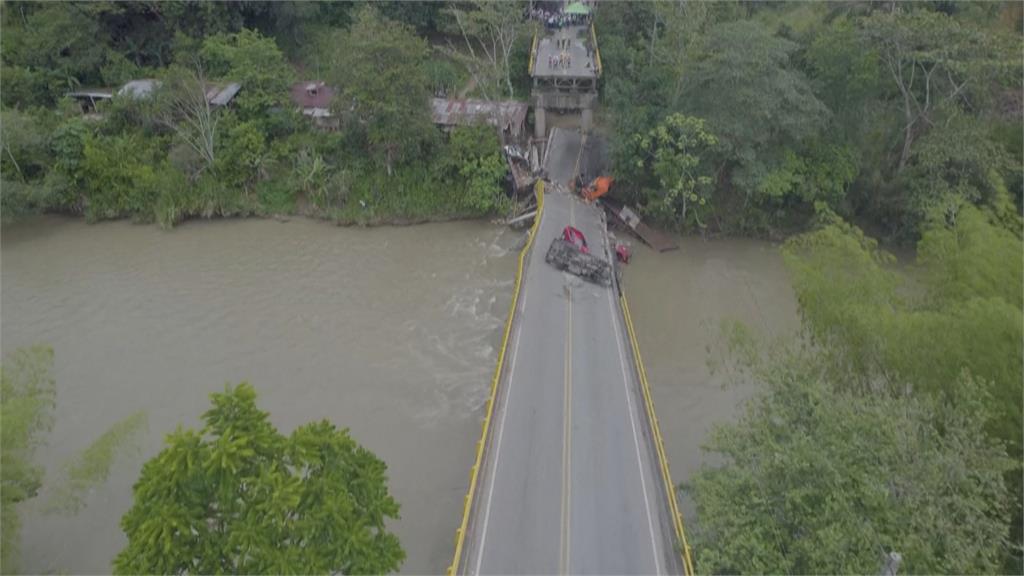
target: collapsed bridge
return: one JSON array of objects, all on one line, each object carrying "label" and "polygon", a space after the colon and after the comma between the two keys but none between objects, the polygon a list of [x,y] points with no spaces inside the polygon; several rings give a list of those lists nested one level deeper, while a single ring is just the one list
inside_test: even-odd
[{"label": "collapsed bridge", "polygon": [[603,210],[566,192],[578,168],[584,140],[583,134],[555,129],[549,144],[546,167],[550,184],[538,183],[538,213],[519,261],[512,304],[492,388],[450,573],[499,574],[609,573],[630,574],[692,573],[691,561],[646,378],[625,299],[613,278],[609,285],[587,282],[543,262],[547,248],[567,224],[579,228],[590,241],[590,253],[614,265]]}]

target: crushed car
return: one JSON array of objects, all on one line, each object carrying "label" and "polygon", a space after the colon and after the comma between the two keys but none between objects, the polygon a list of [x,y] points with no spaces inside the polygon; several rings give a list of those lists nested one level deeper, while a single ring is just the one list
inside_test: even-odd
[{"label": "crushed car", "polygon": [[579,229],[567,225],[563,230],[561,237],[556,237],[552,242],[545,256],[545,261],[560,270],[570,273],[593,283],[605,286],[611,286],[611,267],[604,259],[591,254],[585,237]]}]

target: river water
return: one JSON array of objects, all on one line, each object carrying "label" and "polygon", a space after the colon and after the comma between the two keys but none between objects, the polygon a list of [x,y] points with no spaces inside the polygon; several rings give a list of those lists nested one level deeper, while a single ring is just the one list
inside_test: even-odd
[{"label": "river water", "polygon": [[[49,490],[22,507],[24,520],[21,569],[26,572],[107,573],[114,554],[125,544],[118,521],[131,504],[131,488],[144,460],[160,450],[163,436],[179,425],[196,426],[212,392],[245,379],[258,389],[260,404],[284,433],[307,421],[325,418],[351,429],[354,438],[379,455],[389,466],[391,491],[401,504],[401,519],[392,525],[408,553],[403,573],[442,573],[448,564],[505,314],[522,233],[476,221],[400,228],[350,229],[302,219],[192,222],[170,231],[122,222],[88,225],[77,219],[46,217],[3,228],[0,305],[2,352],[41,342],[54,347],[57,390],[56,424],[37,458],[52,479],[66,462],[117,421],[143,409],[149,416],[149,430],[139,440],[139,451],[119,457],[108,480],[88,495],[85,507],[75,516],[43,513]],[[766,333],[780,333],[796,326],[795,305],[781,261],[773,246],[761,242],[684,240],[680,251],[659,255],[639,246],[626,274],[626,284],[676,481],[684,480],[702,461],[699,446],[710,423],[729,419],[748,390],[726,388],[708,372],[706,347],[714,341],[722,318],[739,319]]]},{"label": "river water", "polygon": [[[747,326],[753,335],[763,341],[793,335],[799,326],[795,296],[777,246],[763,241],[736,239],[706,241],[696,238],[681,238],[679,250],[660,254],[642,245],[633,244],[634,258],[624,275],[623,286],[628,298],[640,348],[649,379],[673,480],[677,484],[684,482],[704,463],[716,464],[700,451],[712,424],[731,421],[754,390],[730,380],[721,370],[711,371],[708,360],[712,356],[720,358],[723,351],[722,324],[736,320]],[[687,525],[695,523],[692,502],[683,498],[683,512]]]}]

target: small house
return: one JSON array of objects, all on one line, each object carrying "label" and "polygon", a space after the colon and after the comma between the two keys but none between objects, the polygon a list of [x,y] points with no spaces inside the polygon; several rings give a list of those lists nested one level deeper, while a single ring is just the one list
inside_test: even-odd
[{"label": "small house", "polygon": [[335,90],[320,80],[298,82],[292,85],[290,93],[292,101],[304,116],[311,118],[316,127],[327,130],[337,130],[340,125],[339,119],[331,111],[331,102],[335,94]]},{"label": "small house", "polygon": [[114,90],[106,88],[84,88],[68,93],[65,95],[75,101],[81,109],[81,112],[88,115],[97,113],[97,109],[100,102],[111,100],[114,95]]},{"label": "small house", "polygon": [[486,123],[496,128],[503,144],[519,143],[525,133],[525,123],[529,103],[516,101],[491,101],[475,99],[455,99],[433,98],[431,106],[432,121],[448,131],[453,127]]}]

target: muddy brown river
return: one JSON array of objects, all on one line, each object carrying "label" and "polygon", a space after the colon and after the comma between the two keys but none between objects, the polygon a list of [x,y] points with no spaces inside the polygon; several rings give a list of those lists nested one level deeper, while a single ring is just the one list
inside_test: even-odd
[{"label": "muddy brown river", "polygon": [[[249,381],[258,389],[260,404],[284,433],[307,421],[325,418],[350,429],[355,438],[388,462],[391,491],[401,504],[401,519],[392,525],[407,552],[403,573],[442,573],[448,564],[500,334],[511,291],[515,254],[523,234],[479,221],[398,228],[350,229],[298,218],[286,223],[263,220],[193,222],[170,231],[122,222],[88,225],[77,219],[46,217],[3,228],[0,276],[0,337],[4,354],[33,343],[47,343],[55,349],[56,423],[37,459],[51,480],[65,463],[116,422],[142,409],[149,417],[149,430],[138,440],[139,450],[119,457],[107,481],[87,495],[84,508],[74,517],[43,512],[48,495],[46,480],[41,496],[23,505],[21,570],[32,573],[109,573],[111,559],[125,543],[118,521],[131,504],[131,487],[145,459],[159,451],[163,436],[179,425],[196,426],[212,392],[230,382]],[[722,318],[741,320],[767,335],[796,327],[795,304],[780,257],[770,243],[683,239],[681,251],[658,255],[640,246],[626,274],[626,285],[676,481],[682,481],[702,462],[699,446],[710,423],[729,419],[748,390],[727,388],[707,371],[707,347],[716,339]]]}]

